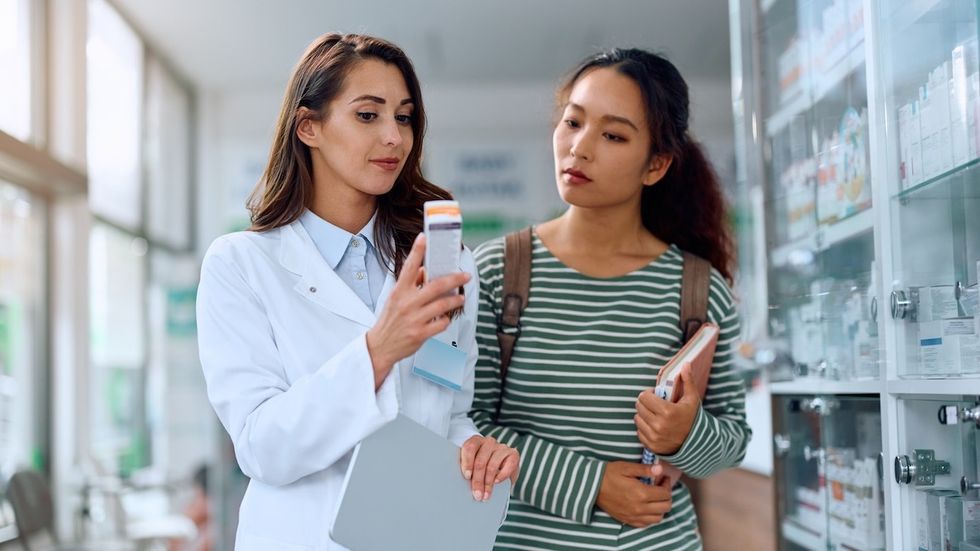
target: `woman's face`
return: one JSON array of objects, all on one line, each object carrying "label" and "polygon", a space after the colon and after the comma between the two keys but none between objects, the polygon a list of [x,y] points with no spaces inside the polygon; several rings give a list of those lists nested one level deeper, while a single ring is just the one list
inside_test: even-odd
[{"label": "woman's face", "polygon": [[300,124],[297,131],[301,140],[311,148],[315,182],[325,182],[328,186],[327,193],[342,193],[352,191],[357,194],[379,196],[391,190],[412,149],[414,140],[412,120],[414,105],[402,74],[396,66],[376,59],[367,59],[358,63],[351,71],[340,94],[327,105],[322,120],[306,120]]},{"label": "woman's face", "polygon": [[639,86],[630,78],[611,68],[598,68],[586,72],[573,85],[553,136],[555,167],[559,194],[565,202],[571,205],[591,208],[612,206],[638,201],[643,188],[660,180],[670,163],[662,156],[650,157],[651,138],[649,133],[643,99]]}]

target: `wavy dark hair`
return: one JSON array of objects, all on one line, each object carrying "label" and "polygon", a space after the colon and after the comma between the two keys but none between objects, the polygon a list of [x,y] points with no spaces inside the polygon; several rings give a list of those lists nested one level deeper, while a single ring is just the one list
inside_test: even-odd
[{"label": "wavy dark hair", "polygon": [[672,164],[662,179],[654,185],[645,187],[641,196],[641,213],[644,226],[658,238],[708,260],[731,285],[736,262],[732,230],[727,221],[727,204],[717,176],[700,144],[689,135],[690,102],[687,84],[675,66],[662,56],[639,49],[617,49],[596,53],[582,61],[558,89],[556,101],[560,109],[564,107],[575,83],[586,73],[597,68],[611,68],[635,82],[641,90],[651,138],[650,158],[658,154],[672,156]]},{"label": "wavy dark hair", "polygon": [[327,33],[312,42],[294,69],[287,86],[275,131],[267,165],[262,176],[246,202],[251,215],[250,231],[266,231],[289,224],[298,219],[312,200],[314,191],[310,148],[297,137],[296,130],[302,120],[300,107],[308,108],[314,117],[325,115],[326,106],[339,95],[350,72],[363,60],[376,59],[395,66],[400,70],[414,104],[412,120],[413,146],[392,189],[379,197],[375,231],[378,248],[384,259],[394,262],[394,274],[398,275],[417,234],[423,230],[423,203],[428,200],[453,199],[450,193],[426,180],[421,173],[421,156],[426,120],[419,81],[410,60],[400,48],[384,40],[366,35]]}]

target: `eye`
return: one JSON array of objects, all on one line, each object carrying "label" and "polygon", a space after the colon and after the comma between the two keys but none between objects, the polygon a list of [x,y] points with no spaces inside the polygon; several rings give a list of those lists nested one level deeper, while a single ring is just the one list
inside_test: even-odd
[{"label": "eye", "polygon": [[579,128],[579,125],[580,126],[578,121],[574,119],[566,119],[564,122],[565,125],[571,128]]},{"label": "eye", "polygon": [[413,119],[412,115],[395,115],[395,119],[399,124],[406,125],[410,125]]},{"label": "eye", "polygon": [[361,121],[365,122],[369,122],[378,117],[377,113],[367,112],[357,112],[356,115]]},{"label": "eye", "polygon": [[622,137],[615,134],[609,133],[608,132],[603,134],[606,139],[607,139],[614,142],[626,142],[625,138]]}]

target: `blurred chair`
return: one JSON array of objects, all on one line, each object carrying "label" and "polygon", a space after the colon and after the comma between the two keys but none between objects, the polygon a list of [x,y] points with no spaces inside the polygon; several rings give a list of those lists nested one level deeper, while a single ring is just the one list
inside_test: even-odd
[{"label": "blurred chair", "polygon": [[[168,541],[190,539],[196,536],[196,528],[190,520],[180,515],[164,515],[154,518],[131,521],[120,519],[119,538],[108,541],[88,542],[80,546],[60,544],[54,526],[54,506],[50,489],[42,474],[28,470],[15,473],[8,482],[6,494],[13,510],[18,534],[17,540],[25,551],[113,550],[152,549],[158,546],[165,546]],[[113,498],[118,501],[118,494]]]},{"label": "blurred chair", "polygon": [[14,513],[14,518],[18,533],[17,540],[26,551],[65,550],[74,548],[60,546],[54,528],[54,509],[50,490],[42,475],[34,471],[19,471],[12,476],[7,486],[6,494]]}]

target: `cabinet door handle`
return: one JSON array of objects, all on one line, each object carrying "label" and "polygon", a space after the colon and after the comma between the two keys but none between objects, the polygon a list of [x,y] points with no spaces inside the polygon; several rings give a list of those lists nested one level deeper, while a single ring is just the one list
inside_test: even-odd
[{"label": "cabinet door handle", "polygon": [[965,494],[972,490],[980,489],[980,482],[970,481],[965,476],[961,477],[960,485],[961,493]]},{"label": "cabinet door handle", "polygon": [[893,290],[890,295],[891,309],[891,314],[893,319],[905,319],[909,314],[911,309],[912,303],[907,294],[904,290]]}]

